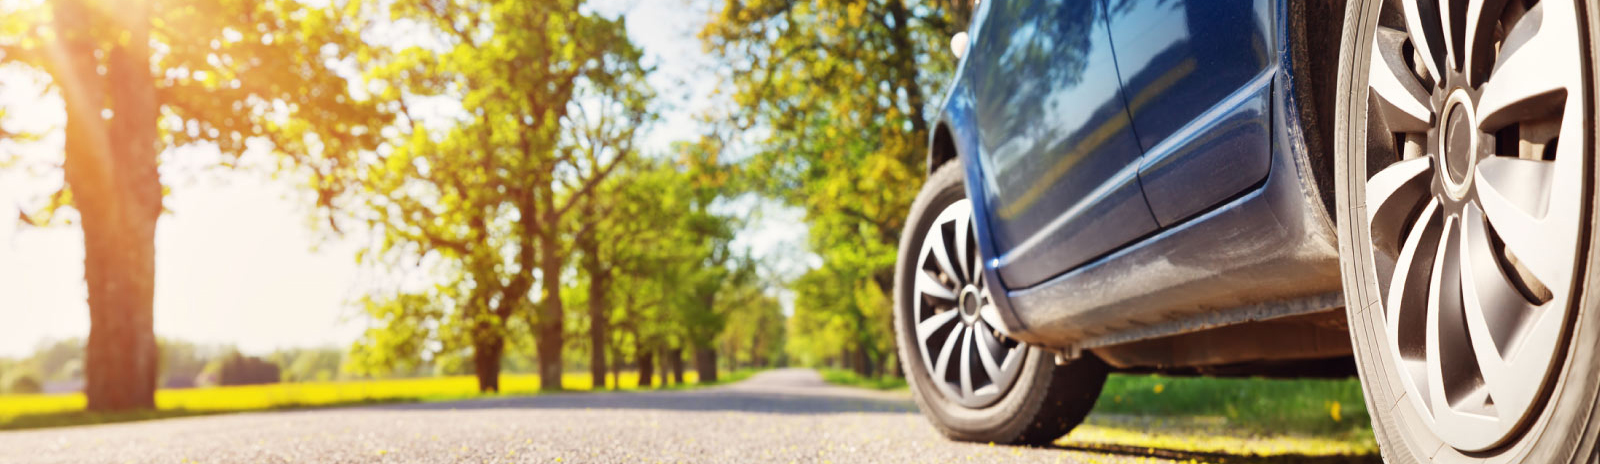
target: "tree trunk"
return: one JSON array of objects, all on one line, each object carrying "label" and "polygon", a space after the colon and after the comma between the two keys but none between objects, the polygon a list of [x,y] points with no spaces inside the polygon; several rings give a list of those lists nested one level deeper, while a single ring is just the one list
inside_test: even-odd
[{"label": "tree trunk", "polygon": [[637,385],[640,387],[652,387],[654,384],[654,365],[655,361],[652,352],[641,347],[636,355],[636,363],[639,376]]},{"label": "tree trunk", "polygon": [[611,389],[618,389],[622,388],[621,381],[621,375],[624,363],[623,356],[619,347],[621,342],[617,340],[611,340],[610,362],[611,378]]},{"label": "tree trunk", "polygon": [[608,303],[609,272],[601,264],[598,255],[598,246],[591,237],[584,240],[584,266],[590,278],[588,307],[589,305],[591,353],[591,374],[593,385],[602,389],[606,384],[606,353],[609,329],[609,322],[607,316]]},{"label": "tree trunk", "polygon": [[695,349],[694,356],[699,378],[698,383],[706,384],[716,382],[718,377],[717,355],[715,348],[703,347]]},{"label": "tree trunk", "polygon": [[661,385],[665,387],[673,385],[672,373],[674,372],[674,363],[671,361],[674,351],[670,349],[662,349],[660,353],[659,358],[661,381]]},{"label": "tree trunk", "polygon": [[564,346],[564,310],[560,294],[560,276],[563,264],[558,235],[555,230],[559,223],[554,211],[553,202],[548,199],[550,193],[546,191],[545,209],[539,256],[543,293],[540,303],[540,312],[538,320],[537,349],[541,390],[561,390],[562,367],[562,350]]},{"label": "tree trunk", "polygon": [[497,336],[490,338],[479,334],[480,340],[475,343],[473,355],[474,361],[474,373],[477,379],[480,392],[499,392],[499,377],[504,347],[504,341]]},{"label": "tree trunk", "polygon": [[681,385],[685,384],[685,363],[683,362],[682,347],[670,349],[670,356],[674,381],[677,385]]},{"label": "tree trunk", "polygon": [[[91,325],[85,353],[85,389],[88,410],[105,411],[153,408],[158,374],[158,349],[153,330],[155,231],[161,208],[161,188],[156,161],[159,150],[156,127],[159,106],[149,63],[149,2],[131,1],[118,7],[119,22],[94,16],[96,9],[79,0],[65,0],[53,3],[53,20],[63,53],[53,73],[66,105],[65,177],[80,215],[85,242],[84,265]],[[90,31],[97,27],[117,27],[124,40],[103,50]],[[107,108],[115,115],[108,119],[101,114]],[[97,55],[105,57],[103,75]]]}]

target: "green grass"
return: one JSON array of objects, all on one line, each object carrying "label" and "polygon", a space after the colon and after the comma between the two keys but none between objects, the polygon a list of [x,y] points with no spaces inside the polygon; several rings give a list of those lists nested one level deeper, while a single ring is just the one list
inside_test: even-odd
[{"label": "green grass", "polygon": [[[1059,443],[1071,447],[1107,451],[1130,449],[1239,456],[1372,456],[1377,452],[1359,381],[1355,380],[1176,377],[1114,374],[1109,377],[1089,419]],[[834,384],[883,389],[904,388],[904,379],[866,379],[844,370],[823,370],[823,379]]]},{"label": "green grass", "polygon": [[907,388],[905,380],[900,378],[885,376],[877,378],[863,377],[850,370],[836,369],[820,369],[824,381],[832,384],[881,390],[892,390]]},{"label": "green grass", "polygon": [[1095,415],[1117,417],[1134,416],[1209,421],[1231,428],[1240,428],[1259,433],[1314,434],[1324,436],[1370,436],[1371,430],[1359,380],[1229,378],[1169,377],[1150,375],[1111,375],[1094,409]]},{"label": "green grass", "polygon": [[[497,394],[484,394],[477,392],[476,378],[468,376],[297,383],[159,390],[156,395],[157,408],[153,410],[116,413],[94,413],[83,411],[87,401],[82,393],[50,395],[0,395],[0,430],[94,424],[237,412],[408,402],[432,402],[500,396],[525,396],[539,393],[539,378],[530,374],[508,374],[500,376],[501,392]],[[686,385],[676,385],[668,389],[694,388],[735,382],[747,378],[757,371],[739,370],[721,373],[716,383],[699,383],[697,373],[690,371],[685,373]],[[561,381],[564,390],[577,392],[594,391],[589,373],[566,373]],[[638,374],[624,372],[620,381],[623,390],[637,390]]]}]

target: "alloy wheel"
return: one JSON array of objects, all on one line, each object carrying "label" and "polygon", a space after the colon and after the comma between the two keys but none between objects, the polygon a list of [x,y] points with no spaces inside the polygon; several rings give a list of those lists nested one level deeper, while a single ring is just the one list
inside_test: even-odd
[{"label": "alloy wheel", "polygon": [[1586,140],[1584,57],[1576,5],[1560,0],[1400,0],[1387,2],[1372,40],[1368,102],[1365,211],[1368,222],[1370,276],[1377,284],[1386,329],[1385,340],[1409,401],[1434,433],[1447,444],[1462,451],[1482,451],[1510,441],[1541,406],[1541,397],[1557,373],[1571,312],[1584,205]]},{"label": "alloy wheel", "polygon": [[972,210],[968,200],[963,199],[946,206],[929,226],[920,249],[914,275],[913,321],[917,344],[922,360],[934,383],[945,397],[965,407],[978,408],[993,404],[1014,384],[1027,353],[1027,346],[1007,337],[985,283],[972,222]]}]

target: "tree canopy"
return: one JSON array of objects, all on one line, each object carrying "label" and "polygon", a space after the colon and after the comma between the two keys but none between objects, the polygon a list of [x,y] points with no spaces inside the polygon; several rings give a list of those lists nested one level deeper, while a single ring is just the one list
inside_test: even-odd
[{"label": "tree canopy", "polygon": [[968,2],[887,0],[806,2],[727,0],[699,36],[727,69],[732,89],[733,122],[743,133],[753,134],[752,153],[742,162],[742,171],[764,194],[803,209],[810,229],[810,248],[826,262],[797,282],[793,347],[814,359],[849,355],[866,374],[868,366],[886,367],[893,347],[889,307],[897,242],[906,214],[923,178],[930,120],[939,95],[957,60],[945,47],[952,34],[964,28]]}]

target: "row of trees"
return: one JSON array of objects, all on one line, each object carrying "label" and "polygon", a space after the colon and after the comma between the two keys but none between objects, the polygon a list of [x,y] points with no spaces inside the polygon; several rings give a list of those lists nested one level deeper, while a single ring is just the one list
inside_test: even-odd
[{"label": "row of trees", "polygon": [[396,115],[372,161],[360,163],[343,187],[340,205],[352,218],[382,235],[382,244],[364,257],[382,267],[418,262],[430,270],[431,282],[364,301],[374,324],[354,347],[354,369],[367,375],[412,371],[424,364],[442,367],[469,362],[482,390],[495,390],[508,354],[534,353],[542,386],[559,388],[569,352],[583,351],[595,385],[607,385],[607,374],[629,365],[647,374],[660,362],[681,375],[683,355],[689,352],[703,382],[717,380],[717,348],[732,313],[760,310],[758,299],[724,297],[764,294],[752,261],[730,246],[738,218],[717,211],[731,191],[729,169],[719,161],[720,145],[713,140],[679,143],[665,156],[646,156],[636,142],[657,115],[641,50],[629,40],[623,20],[595,14],[579,0],[532,2],[447,2],[411,0],[371,6],[368,38],[405,23],[430,41],[395,47],[383,40],[369,41],[358,54],[376,105]]},{"label": "row of trees", "polygon": [[331,230],[370,230],[381,243],[360,258],[378,268],[422,267],[427,278],[381,291],[363,302],[374,325],[353,348],[351,368],[365,373],[408,372],[424,366],[470,365],[484,390],[495,390],[508,354],[532,353],[544,386],[557,387],[568,360],[587,365],[596,380],[629,362],[643,372],[662,364],[678,371],[686,353],[707,380],[715,379],[719,353],[759,365],[777,356],[772,326],[783,319],[751,260],[730,245],[739,219],[725,207],[734,193],[751,190],[805,210],[812,248],[824,263],[798,280],[788,351],[800,360],[845,359],[865,374],[893,371],[889,307],[895,246],[904,215],[919,185],[936,91],[955,65],[942,44],[965,24],[966,0],[773,2],[727,1],[699,34],[721,64],[731,107],[713,134],[647,157],[635,143],[657,113],[640,49],[629,40],[623,20],[597,14],[581,0],[517,1],[421,0],[304,2],[297,0],[46,0],[7,11],[0,21],[0,60],[50,83],[67,113],[61,187],[22,215],[29,224],[76,223],[83,227],[91,325],[83,371],[91,410],[151,407],[161,364],[152,322],[155,226],[163,209],[158,157],[197,144],[234,156],[254,151],[271,153],[313,192]]},{"label": "row of trees", "polygon": [[757,134],[741,167],[760,192],[805,211],[811,249],[824,262],[790,285],[796,296],[789,348],[798,361],[813,363],[836,362],[867,376],[897,372],[890,312],[896,248],[905,217],[922,181],[932,114],[957,61],[945,46],[955,32],[965,30],[973,2],[969,0],[739,1],[728,1],[699,34],[703,42],[721,61],[733,91],[732,123],[741,131]]},{"label": "row of trees", "polygon": [[398,284],[364,301],[374,325],[353,349],[351,368],[364,373],[401,372],[416,366],[469,362],[483,390],[495,390],[508,354],[534,353],[543,386],[559,388],[566,352],[585,349],[595,378],[631,359],[643,371],[659,356],[675,367],[690,352],[703,379],[715,380],[718,345],[752,351],[755,363],[770,362],[770,329],[738,330],[751,341],[733,341],[723,332],[730,322],[771,325],[773,308],[749,259],[730,246],[736,218],[717,209],[726,200],[731,173],[719,159],[722,144],[713,139],[680,144],[670,153],[644,157],[635,141],[656,115],[640,49],[629,41],[622,19],[599,16],[581,0],[521,1],[420,0],[304,2],[297,0],[47,0],[7,10],[0,21],[0,57],[13,71],[36,76],[61,97],[67,118],[61,187],[22,215],[31,224],[75,223],[83,228],[91,326],[83,365],[90,410],[151,408],[161,365],[152,319],[155,226],[163,210],[158,160],[185,146],[210,146],[229,156],[265,151],[279,157],[281,169],[303,180],[331,229],[370,231],[381,243],[360,258],[378,268],[406,264],[427,269],[426,282]]}]

